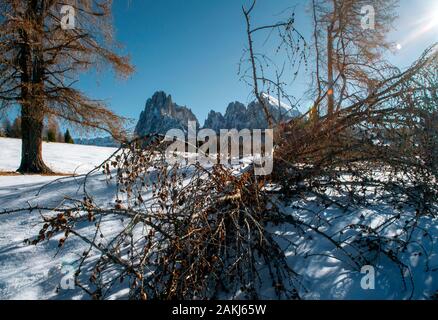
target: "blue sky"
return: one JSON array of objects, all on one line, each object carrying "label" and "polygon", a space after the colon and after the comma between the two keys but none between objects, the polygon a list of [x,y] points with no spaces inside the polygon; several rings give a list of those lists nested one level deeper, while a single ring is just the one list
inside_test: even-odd
[{"label": "blue sky", "polygon": [[[133,118],[137,118],[147,99],[157,90],[163,90],[171,95],[178,104],[189,106],[202,123],[210,109],[223,112],[230,101],[249,102],[250,89],[245,83],[239,80],[238,65],[246,43],[245,26],[241,6],[248,1],[236,0],[133,0],[129,1],[116,0],[114,9],[117,40],[125,45],[125,51],[129,53],[136,68],[135,74],[128,81],[118,81],[104,74],[97,75],[98,84],[94,75],[82,77],[80,87],[92,96],[105,99],[110,103],[112,109],[121,114]],[[260,0],[253,18],[261,23],[277,21],[279,13],[286,8],[297,3],[289,0]]]},{"label": "blue sky", "polygon": [[[114,0],[114,12],[116,39],[124,45],[124,52],[129,53],[137,71],[127,80],[117,80],[110,71],[82,75],[77,86],[91,97],[107,101],[110,108],[120,115],[134,119],[134,125],[147,100],[156,90],[163,90],[171,95],[177,104],[190,106],[202,124],[210,109],[224,112],[229,102],[237,100],[248,104],[250,98],[250,89],[237,75],[239,61],[246,46],[245,24],[241,9],[242,4],[248,4],[250,0]],[[406,67],[419,56],[426,46],[438,41],[438,23],[423,33],[419,32],[432,21],[433,17],[438,21],[438,0],[401,0],[398,12],[400,16],[394,25],[396,30],[390,34],[391,40],[402,43],[402,49],[389,57],[392,62],[401,67]],[[279,15],[285,8],[294,7],[298,17],[296,27],[307,36],[311,35],[311,17],[307,10],[308,0],[258,0],[254,15],[254,21],[259,24],[276,22],[281,19]],[[297,82],[292,85],[290,94],[302,96],[307,79],[304,71]]]}]

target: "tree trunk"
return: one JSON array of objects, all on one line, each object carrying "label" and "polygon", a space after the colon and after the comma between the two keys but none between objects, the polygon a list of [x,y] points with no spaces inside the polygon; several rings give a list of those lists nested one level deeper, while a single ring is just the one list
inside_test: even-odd
[{"label": "tree trunk", "polygon": [[[21,110],[22,148],[21,163],[18,172],[23,173],[45,174],[53,172],[45,164],[42,157],[42,138],[44,123],[44,98],[42,100],[44,88],[44,81],[42,45],[42,37],[43,19],[38,14],[38,1],[31,0],[26,15],[29,20],[34,22],[41,28],[37,28],[30,33],[24,28],[20,30],[20,34],[22,41],[20,50],[19,61],[21,72]],[[44,8],[44,0],[41,4]]]},{"label": "tree trunk", "polygon": [[425,120],[426,144],[426,150],[428,150],[427,164],[432,170],[434,174],[438,174],[438,111],[435,110],[428,114]]},{"label": "tree trunk", "polygon": [[42,115],[38,115],[32,112],[32,107],[22,106],[21,114],[22,120],[22,146],[21,165],[17,171],[21,173],[47,174],[53,172],[45,164],[42,157],[42,136],[44,124],[43,121],[44,117]]},{"label": "tree trunk", "polygon": [[328,101],[327,112],[329,116],[333,115],[334,109],[334,92],[333,59],[333,31],[332,27],[328,27],[327,32],[327,54],[328,82],[328,91],[327,95],[328,97]]},{"label": "tree trunk", "polygon": [[[266,100],[261,97],[258,87],[258,81],[257,70],[254,52],[253,45],[253,41],[251,31],[250,16],[251,9],[247,11],[244,8],[243,11],[246,21],[247,30],[247,34],[249,49],[250,58],[252,70],[252,76],[254,85],[253,89],[256,97],[263,109],[268,123],[268,128],[273,128],[273,119],[270,113],[266,104]],[[254,7],[255,2],[253,2]]]}]

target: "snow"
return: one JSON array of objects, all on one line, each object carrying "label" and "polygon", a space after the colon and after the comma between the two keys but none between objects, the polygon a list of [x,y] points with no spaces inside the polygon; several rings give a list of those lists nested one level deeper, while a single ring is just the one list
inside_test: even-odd
[{"label": "snow", "polygon": [[[77,259],[77,254],[85,249],[85,245],[79,241],[67,243],[67,248],[58,253],[57,239],[52,240],[40,246],[27,246],[23,241],[36,235],[41,227],[41,217],[36,213],[22,212],[10,215],[0,216],[0,299],[77,299],[84,298],[84,294],[78,289],[55,292],[64,274],[63,266],[74,263]],[[54,176],[24,175],[4,175],[0,175],[0,210],[25,207],[29,204],[56,205],[66,196],[81,197],[81,192],[78,187],[83,178]],[[54,143],[43,143],[43,157],[46,162],[55,172],[83,174],[89,171],[109,157],[117,149],[100,147]],[[13,171],[18,168],[20,161],[21,140],[15,139],[0,138],[0,172]],[[108,188],[101,175],[95,175],[90,182],[94,192],[101,195],[101,202],[108,202],[107,194]]]},{"label": "snow", "polygon": [[[362,289],[361,281],[365,274],[348,263],[348,258],[342,261],[335,257],[344,256],[328,240],[313,232],[308,232],[305,237],[297,237],[297,233],[291,233],[287,227],[275,227],[275,231],[292,267],[303,276],[304,284],[309,289],[301,294],[304,299],[346,299],[350,300],[365,299],[379,300],[430,299],[438,288],[438,252],[437,248],[438,234],[438,227],[436,219],[424,217],[418,221],[418,227],[412,234],[412,243],[399,259],[409,268],[409,272],[402,274],[399,268],[384,254],[373,251],[369,253],[368,258],[372,261],[375,272],[375,288],[371,290]],[[334,236],[350,224],[358,223],[359,216],[363,216],[360,222],[365,225],[380,225],[383,221],[391,216],[392,210],[391,206],[364,209],[349,215],[339,210],[330,210],[319,208],[308,200],[306,210],[298,210],[294,203],[283,209],[290,214],[299,217],[301,221],[310,222],[315,216],[307,210],[324,210],[326,220],[314,224],[319,226],[319,230]],[[412,216],[413,212],[405,211],[399,222],[381,234],[391,239],[404,226],[402,221]],[[348,231],[343,234],[345,238],[353,237],[352,233],[348,235]],[[294,244],[293,250],[287,248],[286,244]],[[428,238],[424,234],[424,230],[428,231]]]},{"label": "snow", "polygon": [[[56,173],[69,174],[82,174],[87,173],[110,156],[116,149],[107,147],[102,147],[57,143],[49,143],[43,142],[43,158],[46,164]],[[0,138],[1,155],[0,160],[0,171],[14,171],[20,166],[21,146],[21,139]],[[62,161],[59,160],[62,156]]]},{"label": "snow", "polygon": [[279,103],[278,99],[275,98],[268,94],[264,92],[263,91],[262,96],[263,98],[268,100],[269,104],[273,105],[274,106],[279,106],[279,105],[284,109],[288,111],[292,110],[293,108],[289,105],[285,103],[281,102]]},{"label": "snow", "polygon": [[[374,256],[376,272],[376,284],[374,290],[364,290],[361,286],[361,280],[364,275],[348,263],[348,259],[338,260],[342,254],[331,243],[319,235],[311,232],[304,237],[300,235],[289,225],[269,226],[279,244],[284,250],[289,264],[301,277],[305,289],[299,294],[306,299],[429,299],[438,289],[438,225],[436,219],[429,217],[422,217],[418,222],[420,227],[412,236],[416,241],[413,245],[409,246],[401,259],[410,268],[413,284],[409,280],[409,275],[402,275],[399,269],[384,256],[380,255]],[[62,250],[58,250],[58,239],[54,238],[37,246],[25,245],[24,240],[37,234],[41,226],[41,218],[37,212],[21,212],[8,215],[0,215],[0,299],[89,299],[80,289],[57,290],[61,281],[87,246],[77,238],[69,238]],[[25,207],[30,204],[57,205],[66,197],[80,198],[84,195],[81,187],[84,177],[28,176],[0,175],[0,210]],[[313,198],[296,201],[284,206],[283,211],[310,224],[319,225],[319,229],[329,234],[335,234],[351,223],[356,223],[361,219],[362,223],[375,227],[381,224],[391,213],[392,208],[371,208],[347,214],[333,207],[320,208]],[[114,153],[117,149],[91,146],[45,143],[43,147],[44,159],[54,171],[62,173],[86,173]],[[101,173],[95,173],[90,177],[87,186],[94,196],[94,202],[103,205],[114,203],[115,195],[115,186],[107,181]],[[19,166],[21,140],[0,138],[0,171],[13,171]],[[124,226],[122,221],[109,217],[102,224],[106,238],[110,239]],[[110,299],[127,299],[127,288],[121,288],[110,295]],[[387,237],[392,237],[400,232],[404,224],[395,224],[385,232]],[[94,228],[87,226],[80,231],[86,235],[93,235]],[[264,298],[272,298],[273,294],[271,289],[266,289]],[[319,212],[320,220],[315,219],[313,212]],[[428,231],[429,235],[425,237],[421,229]],[[352,236],[346,232],[345,237]],[[407,216],[413,213],[406,211]]]}]

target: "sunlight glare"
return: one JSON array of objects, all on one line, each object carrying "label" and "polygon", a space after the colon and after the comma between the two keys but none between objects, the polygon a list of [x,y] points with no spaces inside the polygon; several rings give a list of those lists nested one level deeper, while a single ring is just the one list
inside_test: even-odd
[{"label": "sunlight glare", "polygon": [[417,28],[416,28],[409,34],[400,42],[396,44],[395,49],[398,51],[402,50],[403,48],[419,39],[419,38],[423,37],[432,33],[438,34],[438,4],[433,6],[430,10],[428,14],[424,15],[423,19],[420,20]]}]

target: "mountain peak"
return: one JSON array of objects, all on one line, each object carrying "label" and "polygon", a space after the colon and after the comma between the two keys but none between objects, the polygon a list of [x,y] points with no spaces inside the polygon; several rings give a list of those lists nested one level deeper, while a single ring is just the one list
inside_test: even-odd
[{"label": "mountain peak", "polygon": [[[171,129],[181,129],[187,133],[187,126],[189,121],[194,121],[199,125],[196,117],[188,107],[178,105],[172,101],[172,97],[163,91],[157,91],[147,101],[144,109],[141,113],[135,130],[135,134],[140,136],[150,134],[164,134]],[[204,128],[211,129],[218,132],[222,129],[235,129],[240,130],[245,128],[250,129],[266,129],[268,126],[263,108],[258,101],[253,101],[247,106],[240,102],[234,101],[229,104],[224,115],[219,112],[211,110],[204,124]],[[269,111],[276,122],[283,122],[299,115],[299,112],[286,104],[281,102],[264,92],[261,96],[268,101],[268,107]]]},{"label": "mountain peak", "polygon": [[187,125],[189,121],[194,121],[198,123],[196,117],[191,110],[186,107],[178,105],[172,101],[171,95],[167,95],[164,91],[156,91],[150,99],[147,100],[144,110],[141,112],[140,117],[135,130],[135,134],[141,136],[149,134],[164,134],[171,129],[181,129],[185,131],[187,130]]},{"label": "mountain peak", "polygon": [[172,103],[172,99],[171,95],[167,95],[164,91],[156,91],[153,95],[149,100],[155,105],[162,105],[167,102],[168,102]]},{"label": "mountain peak", "polygon": [[[235,129],[240,130],[246,128],[251,130],[254,129],[266,129],[268,125],[263,107],[256,99],[247,106],[237,101],[231,102],[228,106],[224,115],[218,112],[210,111],[204,125],[204,128],[209,128],[219,132],[220,129]],[[300,113],[281,101],[279,104],[278,100],[263,92],[262,97],[267,100],[269,112],[276,122],[283,122],[300,115]]]},{"label": "mountain peak", "polygon": [[279,106],[287,111],[291,111],[293,108],[289,105],[285,103],[280,101],[267,93],[263,92],[261,93],[262,98],[267,100],[270,105],[275,106]]}]

